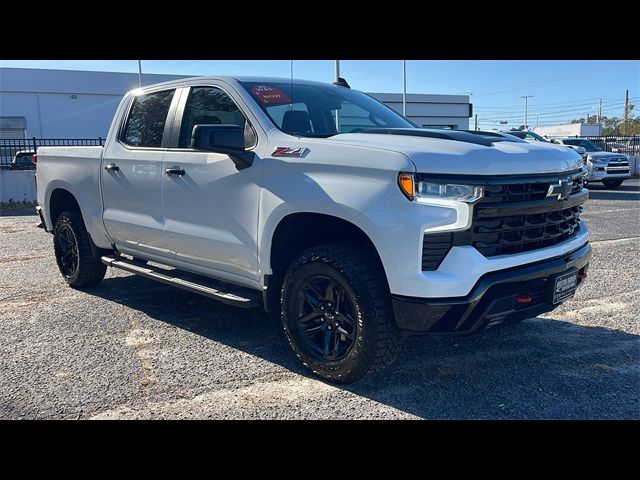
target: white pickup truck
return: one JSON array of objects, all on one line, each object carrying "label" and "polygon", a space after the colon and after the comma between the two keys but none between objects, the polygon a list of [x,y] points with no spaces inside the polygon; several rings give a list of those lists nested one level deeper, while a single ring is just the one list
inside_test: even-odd
[{"label": "white pickup truck", "polygon": [[422,333],[468,333],[500,323],[528,318],[550,311],[573,294],[585,277],[591,255],[587,227],[579,216],[589,192],[583,188],[584,160],[567,147],[511,141],[497,134],[421,129],[368,95],[351,89],[344,80],[331,84],[286,79],[205,77],[154,85],[127,93],[118,108],[103,147],[39,147],[37,154],[38,212],[47,231],[52,232],[57,263],[65,280],[72,288],[88,288],[101,282],[108,265],[241,307],[261,306],[280,317],[293,351],[311,371],[335,382],[352,382],[389,364],[399,352],[403,336]]}]

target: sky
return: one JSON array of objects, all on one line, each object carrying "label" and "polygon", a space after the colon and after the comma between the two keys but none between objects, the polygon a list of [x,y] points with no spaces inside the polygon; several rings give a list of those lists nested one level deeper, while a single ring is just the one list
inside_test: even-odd
[{"label": "sky", "polygon": [[[521,96],[533,96],[528,99],[528,124],[532,126],[565,123],[573,119],[595,114],[602,98],[602,114],[606,116],[622,116],[625,90],[629,90],[630,103],[640,103],[640,61],[626,60],[522,60],[454,60],[407,60],[407,89],[407,93],[469,94],[482,129],[497,128],[503,120],[516,127],[524,123],[524,101]],[[143,73],[153,73],[195,75],[256,75],[290,77],[292,65],[290,60],[142,60]],[[402,62],[398,60],[340,60],[341,74],[354,89],[370,92],[402,92]],[[0,67],[42,68],[126,72],[137,72],[138,64],[136,60],[0,60]],[[330,82],[334,80],[334,60],[294,60],[293,73],[295,78]]]}]

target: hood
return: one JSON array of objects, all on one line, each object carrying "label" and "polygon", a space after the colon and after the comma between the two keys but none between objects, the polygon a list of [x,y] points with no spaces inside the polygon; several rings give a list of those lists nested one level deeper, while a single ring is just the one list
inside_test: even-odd
[{"label": "hood", "polygon": [[539,142],[534,143],[503,141],[475,142],[441,138],[428,138],[418,130],[415,137],[410,131],[402,134],[370,133],[351,133],[332,136],[328,140],[338,143],[349,144],[396,151],[405,155],[414,163],[417,172],[444,174],[491,175],[510,175],[555,173],[575,170],[581,167],[583,163],[582,157],[574,151],[563,146]]}]

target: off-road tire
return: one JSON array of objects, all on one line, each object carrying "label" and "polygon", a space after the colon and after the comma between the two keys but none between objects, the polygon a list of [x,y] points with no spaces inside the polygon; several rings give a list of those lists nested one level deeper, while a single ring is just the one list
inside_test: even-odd
[{"label": "off-road tire", "polygon": [[[53,233],[54,241],[54,249],[57,263],[62,276],[70,287],[79,289],[86,288],[99,284],[103,279],[105,275],[107,267],[98,259],[94,258],[91,247],[89,235],[85,227],[81,214],[76,211],[65,211],[59,215],[55,222]],[[77,245],[77,268],[72,272],[67,272],[62,261],[61,232],[67,229],[71,230]]]},{"label": "off-road tire", "polygon": [[[384,271],[372,247],[364,248],[344,243],[336,243],[313,247],[303,252],[291,262],[285,276],[280,295],[281,317],[285,333],[293,350],[307,368],[324,379],[339,383],[351,383],[373,373],[381,371],[395,360],[402,347],[402,337],[395,323],[389,290]],[[354,307],[357,332],[351,348],[344,358],[336,361],[321,360],[313,356],[297,328],[298,312],[296,297],[305,280],[316,275],[327,276],[340,284]]]}]

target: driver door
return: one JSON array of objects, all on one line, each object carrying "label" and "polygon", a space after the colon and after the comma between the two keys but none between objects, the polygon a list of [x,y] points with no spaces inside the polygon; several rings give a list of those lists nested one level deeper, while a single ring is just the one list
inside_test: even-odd
[{"label": "driver door", "polygon": [[209,85],[205,86],[193,86],[184,90],[176,118],[175,131],[179,131],[177,145],[166,152],[163,161],[163,171],[178,171],[183,174],[164,174],[162,191],[164,216],[164,246],[176,260],[198,267],[208,269],[213,276],[238,283],[253,284],[257,276],[258,267],[257,254],[257,226],[262,164],[257,157],[251,167],[239,170],[227,154],[198,151],[191,148],[191,134],[196,124],[233,124],[245,127],[245,143],[248,148],[255,146],[257,138],[243,113],[234,99],[221,87]]}]

